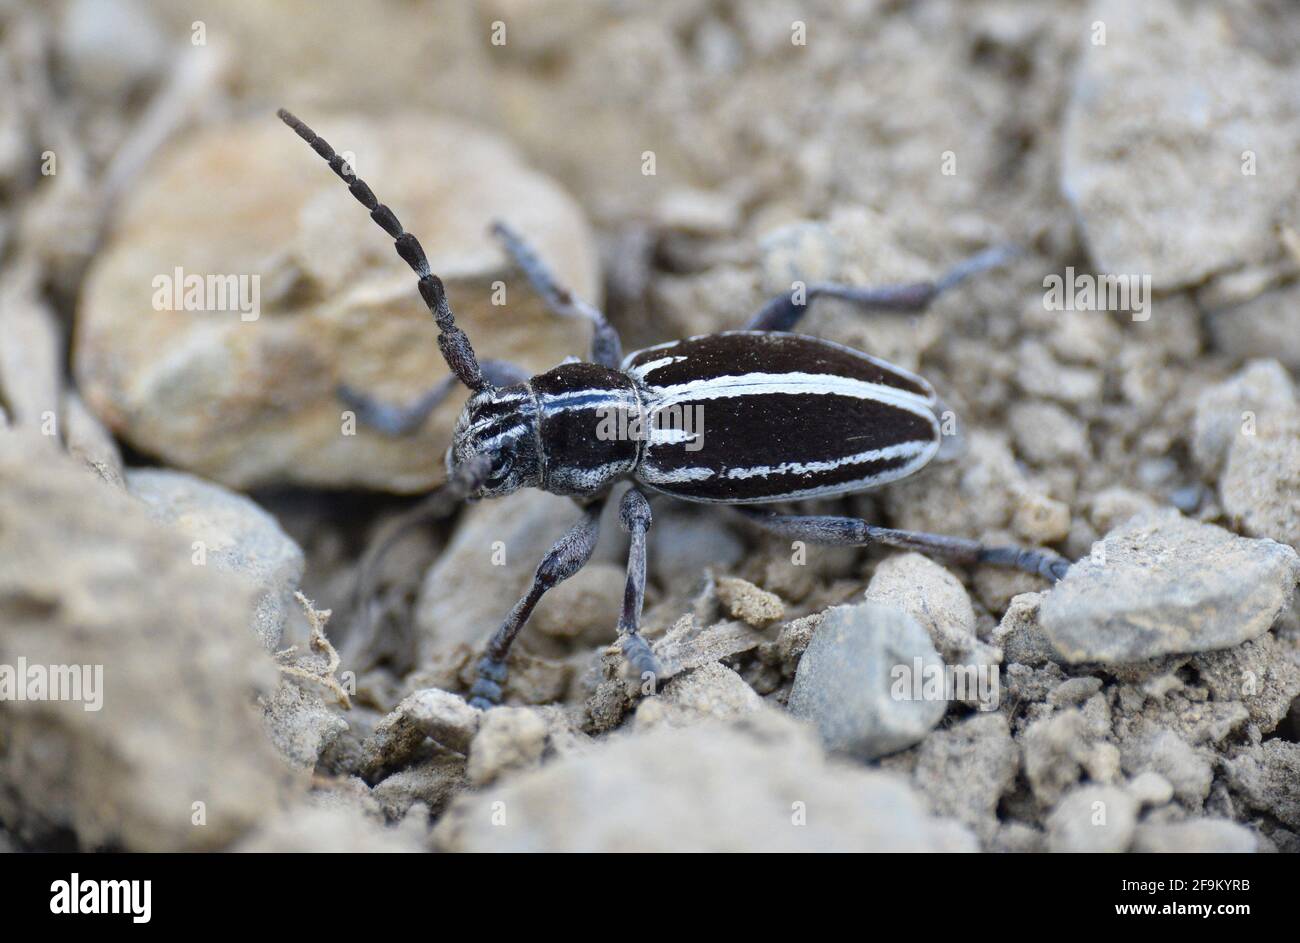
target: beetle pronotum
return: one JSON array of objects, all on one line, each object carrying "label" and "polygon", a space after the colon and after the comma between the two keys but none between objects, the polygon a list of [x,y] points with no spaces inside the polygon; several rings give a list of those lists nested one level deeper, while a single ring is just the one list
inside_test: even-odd
[{"label": "beetle pronotum", "polygon": [[[670,342],[622,356],[620,337],[601,311],[562,288],[519,236],[499,222],[493,229],[510,256],[555,313],[586,318],[594,326],[590,362],[567,362],[535,377],[503,361],[478,361],[467,336],[457,327],[441,281],[432,273],[420,244],[334,150],[299,119],[282,109],[277,114],[320,155],[395,242],[397,252],[418,275],[418,289],[439,327],[438,343],[453,375],[406,407],[381,404],[346,388],[339,393],[363,422],[398,436],[417,427],[450,392],[456,378],[471,390],[446,457],[448,479],[430,505],[445,510],[456,500],[499,497],[529,486],[574,499],[583,516],[550,550],[536,569],[532,583],[487,644],[469,700],[481,708],[500,702],[510,647],[544,592],[583,568],[595,549],[601,509],[616,481],[632,479],[620,505],[620,522],[631,538],[619,633],[623,655],[639,675],[659,676],[659,663],[638,631],[645,589],[646,538],[652,519],[647,490],[691,501],[736,505],[754,523],[778,534],[813,543],[855,546],[877,544],[920,551],[947,561],[1013,566],[1056,581],[1070,564],[1052,552],[879,527],[854,517],[788,515],[753,509],[752,505],[862,491],[915,473],[934,457],[942,440],[934,390],[923,378],[849,347],[791,332],[813,299],[832,296],[874,310],[919,311],[953,284],[1004,261],[1005,250],[992,249],[961,263],[937,281],[868,289],[828,283],[809,285],[802,299],[787,293],[771,299],[745,329]],[[697,433],[660,420],[699,406],[706,422]],[[596,434],[612,415],[647,431],[635,437]]]}]

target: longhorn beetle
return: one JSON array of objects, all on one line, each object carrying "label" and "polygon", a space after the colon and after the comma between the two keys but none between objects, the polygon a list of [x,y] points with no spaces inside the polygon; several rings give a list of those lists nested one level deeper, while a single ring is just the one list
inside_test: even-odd
[{"label": "longhorn beetle", "polygon": [[[935,456],[941,440],[935,392],[926,379],[840,344],[791,332],[812,300],[825,297],[844,299],[868,310],[918,311],[966,277],[1003,263],[1007,250],[987,250],[960,263],[935,282],[868,288],[822,283],[770,299],[743,330],[693,337],[622,355],[620,337],[601,311],[565,290],[519,236],[500,222],[492,228],[511,258],[554,313],[585,318],[594,327],[590,362],[567,362],[535,377],[504,361],[478,361],[466,334],[457,327],[441,281],[430,268],[420,243],[332,148],[299,119],[281,108],[278,116],[318,153],[395,243],[396,251],[418,276],[418,289],[439,327],[438,345],[452,373],[472,394],[460,414],[446,458],[447,480],[425,509],[444,512],[460,499],[496,498],[529,486],[574,499],[583,516],[546,554],[527,589],[489,641],[470,692],[470,704],[484,709],[501,701],[509,648],[544,593],[585,566],[597,543],[600,512],[615,482],[633,480],[620,505],[620,522],[631,538],[619,632],[622,654],[639,676],[659,677],[660,664],[638,631],[645,589],[646,541],[652,518],[646,490],[692,501],[733,505],[758,526],[797,540],[843,546],[881,545],[916,550],[950,562],[1005,564],[1058,581],[1070,564],[1055,553],[875,526],[852,517],[786,515],[749,506],[862,491],[916,473]],[[406,407],[380,403],[347,388],[338,391],[360,420],[387,434],[400,435],[415,429],[452,390],[451,376]],[[696,434],[679,427],[672,415],[701,406],[706,423]],[[636,436],[601,436],[598,427],[613,416],[644,432]]]}]

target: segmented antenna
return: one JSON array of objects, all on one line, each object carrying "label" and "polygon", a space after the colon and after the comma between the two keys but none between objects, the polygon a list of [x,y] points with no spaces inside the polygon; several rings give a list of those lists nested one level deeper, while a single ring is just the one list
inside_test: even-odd
[{"label": "segmented antenna", "polygon": [[415,236],[405,231],[397,217],[388,206],[379,202],[369,186],[355,175],[346,161],[334,151],[332,147],[303,122],[285,109],[278,109],[277,115],[324,159],[330,167],[348,186],[350,192],[370,213],[371,218],[394,239],[397,252],[417,275],[419,291],[439,327],[438,345],[451,371],[468,387],[477,392],[488,388],[492,385],[483,375],[468,337],[455,323],[442,281],[431,272],[424,250]]}]

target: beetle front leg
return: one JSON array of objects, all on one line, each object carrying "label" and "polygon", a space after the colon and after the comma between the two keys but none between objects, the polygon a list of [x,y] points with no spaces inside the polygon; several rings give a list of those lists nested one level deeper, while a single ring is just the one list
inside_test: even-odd
[{"label": "beetle front leg", "polygon": [[625,590],[618,630],[623,655],[637,676],[645,680],[648,674],[653,681],[663,674],[659,662],[639,630],[645,594],[647,533],[652,523],[651,508],[644,494],[634,486],[624,495],[620,507],[620,524],[630,534],[630,543]]},{"label": "beetle front leg", "polygon": [[876,544],[920,552],[941,560],[966,565],[985,563],[1019,569],[1055,582],[1064,576],[1070,565],[1069,561],[1050,551],[1006,546],[987,546],[976,540],[878,527],[856,518],[833,516],[806,516],[784,515],[745,508],[737,508],[744,516],[765,529],[781,535],[814,543],[844,546],[865,546]]},{"label": "beetle front leg", "polygon": [[486,709],[501,702],[503,686],[508,674],[507,661],[510,648],[538,602],[547,591],[575,574],[590,560],[598,541],[600,516],[604,501],[598,501],[585,506],[583,517],[553,545],[536,569],[530,587],[516,604],[488,643],[485,654],[477,666],[477,678],[471,688],[469,702],[471,706]]},{"label": "beetle front leg", "polygon": [[581,317],[591,322],[593,329],[591,356],[592,362],[616,369],[622,361],[622,347],[619,335],[601,310],[576,296],[569,290],[558,283],[549,268],[520,235],[504,223],[497,220],[492,227],[492,233],[498,238],[516,266],[523,272],[534,289],[554,313],[568,317]]},{"label": "beetle front leg", "polygon": [[790,331],[796,326],[814,300],[824,297],[848,301],[865,310],[906,313],[924,311],[935,298],[971,276],[1003,265],[1020,251],[1012,246],[998,246],[983,251],[960,262],[936,280],[908,284],[867,287],[852,286],[839,283],[815,283],[805,286],[801,294],[794,291],[773,297],[754,316],[745,329],[759,331]]}]

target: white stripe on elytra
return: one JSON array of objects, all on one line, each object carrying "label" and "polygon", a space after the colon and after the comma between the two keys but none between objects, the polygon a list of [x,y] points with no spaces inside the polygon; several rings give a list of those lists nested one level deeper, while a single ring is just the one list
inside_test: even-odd
[{"label": "white stripe on elytra", "polygon": [[670,471],[663,471],[647,464],[643,464],[638,470],[637,475],[638,479],[647,483],[660,484],[682,483],[707,480],[715,475],[715,471],[709,468],[701,467],[681,468]]},{"label": "white stripe on elytra", "polygon": [[660,472],[643,464],[637,471],[636,479],[651,488],[687,501],[716,504],[764,504],[785,500],[805,499],[864,491],[910,475],[927,464],[938,450],[939,442],[931,442],[928,449],[920,452],[913,461],[899,467],[845,482],[749,498],[720,498],[698,497],[673,491],[672,485],[704,480],[713,476],[713,470],[705,468],[680,469],[672,472]]},{"label": "white stripe on elytra", "polygon": [[786,462],[776,466],[758,466],[728,469],[723,478],[730,480],[738,480],[787,474],[798,475],[836,470],[845,466],[900,457],[912,457],[922,453],[934,445],[933,440],[914,440],[827,461],[809,462]]},{"label": "white stripe on elytra", "polygon": [[684,355],[676,355],[658,359],[630,368],[629,372],[641,380],[646,380],[648,374],[662,367],[686,360],[688,358]]},{"label": "white stripe on elytra", "polygon": [[656,388],[655,410],[689,401],[775,394],[816,394],[849,396],[857,399],[881,401],[926,417],[934,417],[928,398],[894,387],[831,374],[753,372],[735,376],[721,377]]}]

